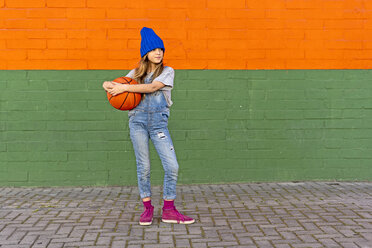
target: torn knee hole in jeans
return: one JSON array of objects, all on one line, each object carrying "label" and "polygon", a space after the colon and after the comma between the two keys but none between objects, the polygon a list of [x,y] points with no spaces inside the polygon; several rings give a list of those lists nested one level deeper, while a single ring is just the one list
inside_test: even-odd
[{"label": "torn knee hole in jeans", "polygon": [[[159,139],[165,139],[166,137],[167,136],[163,133],[165,132],[158,132],[157,135]],[[174,149],[174,147],[172,146],[170,146],[170,150],[173,151]]]},{"label": "torn knee hole in jeans", "polygon": [[166,137],[166,135],[162,132],[158,132],[157,135],[159,139],[165,139]]}]

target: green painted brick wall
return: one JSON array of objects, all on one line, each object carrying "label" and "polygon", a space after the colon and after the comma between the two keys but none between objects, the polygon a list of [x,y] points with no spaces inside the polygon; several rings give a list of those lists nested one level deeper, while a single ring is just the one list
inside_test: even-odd
[{"label": "green painted brick wall", "polygon": [[[177,70],[169,126],[180,165],[179,184],[266,181],[319,180],[372,180],[372,70]],[[101,85],[103,81],[125,75],[127,71],[88,70],[84,71],[0,71],[0,186],[137,185],[136,170],[134,155],[129,137],[127,113],[116,110],[109,105]],[[163,178],[162,166],[154,149],[151,145],[152,167],[152,185],[161,185]]]}]

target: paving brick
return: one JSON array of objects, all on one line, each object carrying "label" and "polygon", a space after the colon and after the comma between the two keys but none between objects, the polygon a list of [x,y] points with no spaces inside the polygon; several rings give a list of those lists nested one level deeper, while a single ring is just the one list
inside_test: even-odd
[{"label": "paving brick", "polygon": [[126,247],[131,248],[142,248],[142,245],[129,245]]},{"label": "paving brick", "polygon": [[125,247],[126,243],[126,241],[113,241],[112,244],[112,248],[120,248]]},{"label": "paving brick", "polygon": [[207,246],[208,248],[207,243],[196,243],[192,242],[192,247],[195,248],[207,248]]},{"label": "paving brick", "polygon": [[21,244],[26,244],[30,245],[34,243],[38,237],[37,235],[28,235],[27,233],[25,237],[24,235],[24,238],[18,243]]},{"label": "paving brick", "polygon": [[61,248],[65,245],[62,243],[55,243],[51,242],[48,246],[48,248]]},{"label": "paving brick", "polygon": [[291,248],[291,246],[287,244],[277,244],[276,243],[275,248]]}]

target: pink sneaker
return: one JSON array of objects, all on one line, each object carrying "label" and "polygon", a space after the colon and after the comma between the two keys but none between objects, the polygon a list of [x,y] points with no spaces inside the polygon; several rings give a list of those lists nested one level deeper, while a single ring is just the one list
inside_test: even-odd
[{"label": "pink sneaker", "polygon": [[170,209],[163,209],[162,218],[162,222],[168,223],[187,224],[191,224],[195,222],[195,220],[194,219],[180,213],[179,213],[175,207],[174,207]]},{"label": "pink sneaker", "polygon": [[141,215],[141,217],[139,223],[141,225],[150,225],[152,224],[153,216],[154,207],[153,206],[149,208],[145,208],[144,212]]}]

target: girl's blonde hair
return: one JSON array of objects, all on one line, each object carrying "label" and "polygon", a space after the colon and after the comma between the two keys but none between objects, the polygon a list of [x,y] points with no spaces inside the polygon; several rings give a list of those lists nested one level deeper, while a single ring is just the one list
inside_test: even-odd
[{"label": "girl's blonde hair", "polygon": [[[138,64],[138,66],[135,70],[135,72],[133,78],[136,81],[141,84],[145,83],[144,82],[145,77],[147,76],[147,72],[150,67],[150,63],[151,63],[148,58],[148,53],[141,58],[141,59]],[[153,74],[152,79],[154,79],[159,76],[162,72],[164,68],[163,61],[157,65]]]}]

